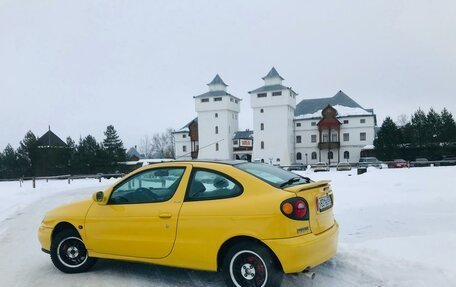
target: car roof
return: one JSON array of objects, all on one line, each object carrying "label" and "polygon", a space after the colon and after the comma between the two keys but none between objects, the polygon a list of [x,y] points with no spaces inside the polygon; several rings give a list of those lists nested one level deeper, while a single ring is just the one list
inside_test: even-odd
[{"label": "car roof", "polygon": [[232,165],[232,166],[243,163],[247,163],[247,161],[241,160],[172,160],[174,161],[170,161],[153,163],[149,164],[151,165],[159,163],[190,163],[188,164],[197,163],[206,163],[217,164]]}]

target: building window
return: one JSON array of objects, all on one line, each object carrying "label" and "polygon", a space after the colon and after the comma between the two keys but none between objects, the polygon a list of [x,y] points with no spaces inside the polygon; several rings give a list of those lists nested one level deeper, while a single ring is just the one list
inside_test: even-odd
[{"label": "building window", "polygon": [[232,98],[230,98],[230,102],[234,102],[234,99]]},{"label": "building window", "polygon": [[222,101],[222,97],[217,97],[213,99],[215,100],[213,101]]},{"label": "building window", "polygon": [[260,126],[260,130],[264,130],[264,123],[261,123]]},{"label": "building window", "polygon": [[311,141],[312,143],[316,143],[317,141],[317,135],[311,135]]},{"label": "building window", "polygon": [[218,113],[215,113],[215,118],[218,118]]},{"label": "building window", "polygon": [[348,142],[349,140],[349,133],[344,133],[343,136],[343,140],[344,142]]},{"label": "building window", "polygon": [[334,142],[338,142],[338,137],[336,133],[333,133],[331,137],[331,141]]},{"label": "building window", "polygon": [[301,137],[302,136],[296,136],[296,143],[301,143],[301,139],[302,141]]},{"label": "building window", "polygon": [[267,93],[261,93],[257,94],[258,99],[259,98],[262,98],[267,96]]},{"label": "building window", "polygon": [[187,146],[184,145],[182,148],[183,153],[184,152],[187,152]]},{"label": "building window", "polygon": [[360,135],[360,141],[366,141],[366,133],[365,132],[361,132]]},{"label": "building window", "polygon": [[234,145],[238,145],[238,140],[234,140],[233,143]]},{"label": "building window", "polygon": [[215,126],[215,134],[218,134],[219,131],[218,126]]},{"label": "building window", "polygon": [[343,124],[348,124],[349,122],[349,120],[343,120]]},{"label": "building window", "polygon": [[326,132],[325,134],[323,134],[322,138],[322,142],[328,142],[329,136]]},{"label": "building window", "polygon": [[299,151],[296,155],[296,159],[298,160],[302,160],[302,155]]},{"label": "building window", "polygon": [[312,152],[311,157],[312,160],[316,160],[317,158],[317,153],[316,152]]},{"label": "building window", "polygon": [[186,138],[187,136],[188,135],[184,134],[183,133],[182,138]]},{"label": "building window", "polygon": [[215,150],[218,151],[219,151],[219,143],[216,143],[215,146]]},{"label": "building window", "polygon": [[201,99],[201,102],[209,102],[209,99],[208,98],[205,98]]},{"label": "building window", "polygon": [[366,123],[366,119],[360,119],[360,123],[362,124]]},{"label": "building window", "polygon": [[282,92],[280,91],[276,92],[274,92],[273,91],[272,96],[281,96],[282,94]]},{"label": "building window", "polygon": [[264,141],[261,141],[261,149],[264,149]]},{"label": "building window", "polygon": [[349,153],[350,152],[346,151],[344,153],[344,159],[349,159]]},{"label": "building window", "polygon": [[330,151],[328,153],[328,159],[333,159],[333,153],[334,152]]},{"label": "building window", "polygon": [[238,100],[235,100],[235,104],[238,104]]},{"label": "building window", "polygon": [[313,121],[312,123],[311,121],[311,126],[316,126],[317,124],[317,122]]},{"label": "building window", "polygon": [[298,127],[301,127],[301,123],[296,123],[297,128]]},{"label": "building window", "polygon": [[260,113],[264,113],[264,109],[260,109]]}]

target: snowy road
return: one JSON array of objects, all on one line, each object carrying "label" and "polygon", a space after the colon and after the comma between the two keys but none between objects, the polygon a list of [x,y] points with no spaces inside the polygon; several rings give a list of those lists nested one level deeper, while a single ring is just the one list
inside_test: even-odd
[{"label": "snowy road", "polygon": [[[323,174],[311,174],[312,179],[329,178],[333,180],[333,187],[336,193],[336,216],[341,225],[340,246],[337,256],[332,260],[314,269],[317,274],[316,279],[312,281],[303,276],[286,276],[283,286],[318,286],[322,287],[347,286],[456,286],[455,268],[456,248],[456,195],[450,188],[455,185],[453,177],[456,172],[456,168],[417,169],[377,171],[360,176],[334,172]],[[54,192],[50,195],[16,211],[0,223],[0,227],[5,231],[0,236],[0,286],[136,286],[225,286],[216,273],[187,270],[143,264],[105,260],[100,260],[89,273],[69,275],[62,273],[53,267],[48,255],[41,252],[37,237],[37,228],[46,210],[61,204],[88,197],[100,187],[73,189],[64,186],[65,192]]]}]

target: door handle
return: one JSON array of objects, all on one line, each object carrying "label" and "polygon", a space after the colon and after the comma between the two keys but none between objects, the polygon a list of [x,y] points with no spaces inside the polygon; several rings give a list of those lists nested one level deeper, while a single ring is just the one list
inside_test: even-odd
[{"label": "door handle", "polygon": [[159,214],[160,219],[161,218],[165,218],[163,219],[167,218],[171,218],[172,216],[173,215],[169,212],[163,212]]}]

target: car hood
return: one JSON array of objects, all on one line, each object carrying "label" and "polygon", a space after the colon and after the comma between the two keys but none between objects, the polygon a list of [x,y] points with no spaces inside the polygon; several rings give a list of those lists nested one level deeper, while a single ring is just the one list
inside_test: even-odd
[{"label": "car hood", "polygon": [[86,215],[89,208],[93,203],[93,199],[83,200],[74,202],[69,204],[62,205],[47,212],[45,216],[46,220],[60,220],[79,219],[83,219]]}]

